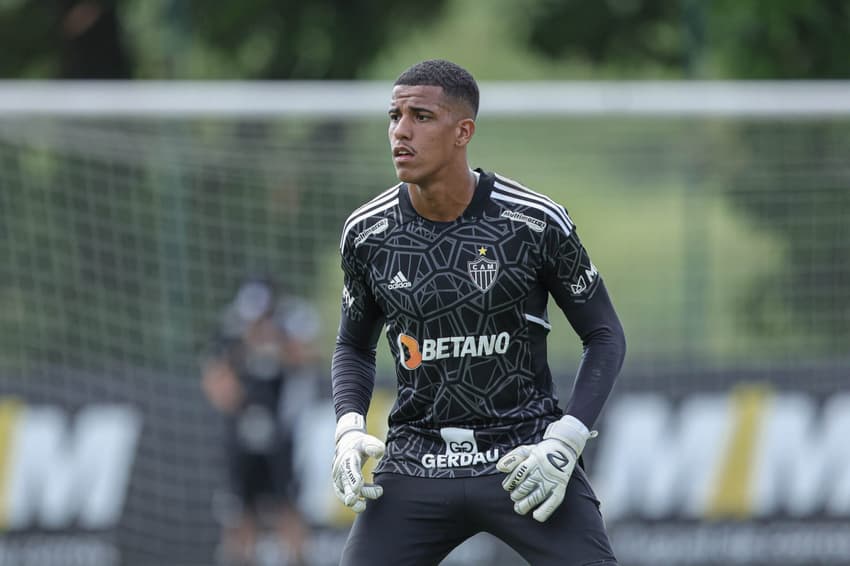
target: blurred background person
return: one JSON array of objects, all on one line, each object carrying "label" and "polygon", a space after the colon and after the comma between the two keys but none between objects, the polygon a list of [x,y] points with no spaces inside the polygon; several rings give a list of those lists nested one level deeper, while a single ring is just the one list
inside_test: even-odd
[{"label": "blurred background person", "polygon": [[[202,386],[209,401],[224,417],[228,488],[217,511],[224,531],[219,559],[225,564],[304,564],[309,528],[298,506],[298,478],[294,468],[294,428],[300,412],[317,393],[318,381],[315,377],[316,351],[313,343],[319,328],[319,318],[314,308],[303,299],[278,293],[273,282],[266,278],[252,277],[241,282],[233,299],[223,310],[219,325],[202,359]],[[264,532],[275,535],[265,541]]]}]

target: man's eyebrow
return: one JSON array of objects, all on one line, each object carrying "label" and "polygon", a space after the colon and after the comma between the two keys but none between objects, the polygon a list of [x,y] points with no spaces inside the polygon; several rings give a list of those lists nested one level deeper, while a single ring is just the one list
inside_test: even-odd
[{"label": "man's eyebrow", "polygon": [[[407,109],[413,112],[420,113],[426,113],[433,114],[436,112],[434,109],[430,108],[415,106],[408,106]],[[400,111],[400,106],[396,104],[391,104],[388,110],[388,113],[396,112]]]}]

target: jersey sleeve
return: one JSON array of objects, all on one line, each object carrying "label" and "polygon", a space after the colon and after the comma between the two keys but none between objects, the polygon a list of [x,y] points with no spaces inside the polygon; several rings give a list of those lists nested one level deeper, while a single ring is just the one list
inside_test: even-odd
[{"label": "jersey sleeve", "polygon": [[384,317],[369,288],[365,267],[361,259],[356,256],[350,242],[344,242],[342,249],[343,288],[342,292],[340,322],[332,363],[331,371],[334,407],[337,418],[348,412],[356,412],[363,415],[367,413],[374,386],[376,369],[376,346],[384,321]]},{"label": "jersey sleeve", "polygon": [[622,326],[601,277],[580,240],[574,226],[570,223],[568,231],[551,226],[544,236],[542,278],[547,288],[583,343],[583,355],[565,411],[579,419],[590,429],[595,423],[612,389],[625,355],[625,338]]}]

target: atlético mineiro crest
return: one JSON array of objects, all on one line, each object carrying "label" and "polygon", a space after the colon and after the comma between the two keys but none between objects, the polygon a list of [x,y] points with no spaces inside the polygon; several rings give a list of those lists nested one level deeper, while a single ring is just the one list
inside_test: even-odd
[{"label": "atl\u00e9tico mineiro crest", "polygon": [[488,290],[493,284],[499,272],[499,262],[482,257],[487,253],[486,248],[482,247],[478,249],[480,256],[476,260],[468,262],[468,272],[473,282],[482,292]]}]

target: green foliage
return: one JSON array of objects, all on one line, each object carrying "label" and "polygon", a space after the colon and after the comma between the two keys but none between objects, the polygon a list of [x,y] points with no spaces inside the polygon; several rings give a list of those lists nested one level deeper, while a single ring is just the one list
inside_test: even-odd
[{"label": "green foliage", "polygon": [[801,2],[794,0],[761,0],[746,2],[730,0],[713,1],[706,16],[708,41],[705,56],[710,58],[718,76],[726,78],[769,79],[850,79],[850,4],[844,0],[820,0],[816,2]]},{"label": "green foliage", "polygon": [[206,48],[221,55],[237,54],[233,71],[238,72],[238,56],[246,47],[262,53],[262,60],[251,75],[255,78],[343,79],[355,77],[385,46],[402,39],[407,27],[398,22],[408,22],[412,25],[426,26],[440,15],[443,1],[429,2],[427,10],[417,3],[397,2],[386,0],[356,1],[334,0],[255,0],[251,2],[219,3],[216,10],[205,0],[193,0],[188,3],[187,21],[192,22],[190,30],[194,40],[201,42]]},{"label": "green foliage", "polygon": [[403,39],[410,26],[425,27],[441,16],[444,0],[432,0],[425,9],[416,3],[381,0],[241,0],[237,2],[211,2],[204,0],[134,0],[116,1],[69,0],[65,2],[47,2],[39,0],[0,3],[0,33],[5,47],[0,53],[0,77],[81,78],[306,79],[354,79],[385,47]]},{"label": "green foliage", "polygon": [[475,70],[480,79],[623,78],[694,76],[706,78],[850,78],[850,4],[843,0],[801,2],[794,0],[717,1],[681,0],[523,0],[437,0],[423,4],[385,0],[243,0],[239,2],[210,2],[202,0],[69,0],[62,2],[35,0],[6,0],[0,3],[0,34],[5,48],[0,52],[0,76],[9,78],[106,77],[223,79],[342,79],[369,76],[392,77],[416,60],[432,57],[448,57]]},{"label": "green foliage", "polygon": [[0,52],[0,78],[27,78],[57,76],[59,68],[58,52],[60,44],[57,37],[53,3],[30,1],[0,3],[0,36],[4,45]]},{"label": "green foliage", "polygon": [[559,2],[550,1],[534,4],[530,12],[529,44],[547,57],[556,58],[584,58],[595,65],[608,64],[624,69],[634,65],[643,65],[655,62],[664,66],[682,68],[686,56],[680,21],[681,3],[677,0],[646,1],[632,0],[589,2],[578,0],[566,0]]},{"label": "green foliage", "polygon": [[695,0],[612,0],[596,2],[577,0],[534,2],[530,11],[529,45],[543,56],[556,59],[573,58],[588,60],[595,65],[620,69],[622,77],[637,76],[644,67],[662,67],[684,74],[708,78],[765,79],[850,78],[850,4],[843,0],[825,0],[817,2],[801,2],[793,0],[759,0],[748,2],[729,0],[702,2]]}]

